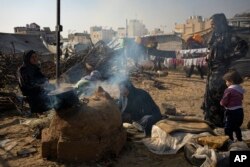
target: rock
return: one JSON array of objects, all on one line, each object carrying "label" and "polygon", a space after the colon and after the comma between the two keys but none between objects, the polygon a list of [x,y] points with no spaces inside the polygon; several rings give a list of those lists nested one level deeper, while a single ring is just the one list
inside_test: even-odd
[{"label": "rock", "polygon": [[145,70],[153,70],[154,69],[154,65],[153,61],[147,60],[143,60],[145,61],[141,61],[138,65],[140,69]]},{"label": "rock", "polygon": [[128,123],[123,123],[123,127],[126,129],[130,129],[134,128],[132,124]]},{"label": "rock", "polygon": [[38,151],[34,148],[23,148],[23,149],[17,152],[17,155],[24,157],[29,156],[29,155],[37,152]]},{"label": "rock", "polygon": [[234,151],[247,150],[249,151],[250,150],[247,144],[248,143],[243,142],[245,141],[238,142],[240,141],[236,142],[233,142],[229,144],[228,148],[230,151]]},{"label": "rock", "polygon": [[207,145],[210,147],[208,148],[216,149],[221,148],[224,144],[229,138],[228,136],[202,136],[204,137],[199,137],[197,140],[198,144],[203,145],[203,146]]},{"label": "rock", "polygon": [[250,129],[250,121],[248,121],[247,126],[248,129]]},{"label": "rock", "polygon": [[162,110],[164,115],[176,115],[176,109],[173,105],[165,103],[162,103],[161,106]]},{"label": "rock", "polygon": [[158,76],[161,77],[168,76],[168,72],[166,71],[162,71],[158,70],[157,73]]}]

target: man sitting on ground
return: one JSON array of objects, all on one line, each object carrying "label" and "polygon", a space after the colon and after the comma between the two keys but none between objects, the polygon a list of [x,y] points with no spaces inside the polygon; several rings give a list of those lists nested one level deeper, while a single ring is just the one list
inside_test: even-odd
[{"label": "man sitting on ground", "polygon": [[144,132],[146,136],[150,136],[151,134],[151,130],[153,125],[160,120],[161,120],[162,116],[160,112],[159,108],[153,100],[149,93],[141,89],[137,88],[134,87],[130,81],[124,81],[119,84],[120,93],[119,104],[122,114],[122,121],[124,122],[133,123],[134,126],[139,130]]}]

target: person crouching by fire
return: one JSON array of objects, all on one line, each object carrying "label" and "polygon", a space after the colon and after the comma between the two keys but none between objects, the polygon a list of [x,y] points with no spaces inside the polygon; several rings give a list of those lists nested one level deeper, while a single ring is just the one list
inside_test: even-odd
[{"label": "person crouching by fire", "polygon": [[31,50],[24,52],[23,59],[23,63],[21,67],[19,67],[17,72],[18,80],[19,87],[23,95],[27,97],[27,101],[30,107],[31,113],[41,113],[50,110],[52,107],[50,99],[48,95],[47,95],[49,91],[54,89],[55,88],[53,85],[49,84],[48,79],[41,73],[40,69],[37,64],[38,64],[38,57],[36,52],[32,50]]},{"label": "person crouching by fire", "polygon": [[140,130],[138,131],[143,131],[146,136],[150,136],[151,134],[151,130],[153,125],[160,120],[161,120],[162,116],[160,112],[159,108],[153,100],[149,93],[144,90],[134,87],[132,83],[127,80],[120,83],[119,84],[120,95],[119,100],[119,106],[122,113],[122,121],[125,122],[132,123],[136,129]]}]

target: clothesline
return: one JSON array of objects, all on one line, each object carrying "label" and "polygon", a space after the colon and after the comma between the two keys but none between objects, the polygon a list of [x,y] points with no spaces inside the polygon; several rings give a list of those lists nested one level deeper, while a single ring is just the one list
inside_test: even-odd
[{"label": "clothesline", "polygon": [[184,54],[200,53],[208,53],[209,52],[208,48],[201,48],[197,49],[191,49],[181,50],[177,51],[177,53]]},{"label": "clothesline", "polygon": [[[193,65],[198,66],[207,66],[206,57],[209,52],[208,48],[200,48],[198,49],[191,49],[181,50],[174,52],[176,53],[176,57],[174,58],[163,58],[164,60],[164,64],[166,67],[175,66],[189,66]],[[154,58],[156,57],[151,55],[150,58],[152,60],[156,59]]]},{"label": "clothesline", "polygon": [[176,57],[179,58],[195,58],[202,57],[206,57],[209,52],[208,48],[202,48],[198,49],[191,49],[176,51]]},{"label": "clothesline", "polygon": [[164,65],[167,67],[174,66],[172,65],[177,66],[189,66],[193,65],[198,66],[205,66],[207,65],[206,58],[207,57],[200,57],[198,58],[185,59],[179,58],[165,58],[164,61]]}]

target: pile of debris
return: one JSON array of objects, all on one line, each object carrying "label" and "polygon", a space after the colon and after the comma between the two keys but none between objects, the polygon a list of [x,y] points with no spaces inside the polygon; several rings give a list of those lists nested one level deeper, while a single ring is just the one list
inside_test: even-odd
[{"label": "pile of debris", "polygon": [[1,89],[7,85],[13,85],[13,84],[17,85],[17,81],[16,76],[17,69],[22,63],[22,56],[14,55],[1,55],[0,58],[0,78],[1,76],[0,85]]},{"label": "pile of debris", "polygon": [[62,71],[66,70],[62,75],[62,80],[65,82],[71,83],[75,83],[81,79],[81,78],[89,73],[94,70],[97,70],[101,72],[103,77],[107,78],[115,72],[112,70],[116,60],[115,57],[116,57],[118,53],[114,50],[108,47],[103,41],[99,41],[92,47],[86,55],[76,56],[78,55],[74,55],[70,56],[73,57],[67,60],[72,63],[71,66],[67,65],[67,70],[66,68]]},{"label": "pile of debris", "polygon": [[16,108],[20,108],[21,107],[17,106],[17,104],[21,104],[17,102],[17,97],[16,99],[15,93],[10,93],[0,92],[0,111],[8,111]]}]

